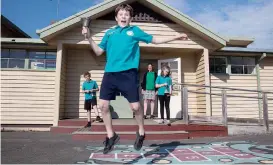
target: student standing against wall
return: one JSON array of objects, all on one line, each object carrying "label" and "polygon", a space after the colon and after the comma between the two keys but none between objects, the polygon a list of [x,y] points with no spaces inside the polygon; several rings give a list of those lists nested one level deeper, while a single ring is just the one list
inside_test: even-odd
[{"label": "student standing against wall", "polygon": [[[156,82],[156,88],[158,88],[158,96],[160,103],[160,107],[161,121],[158,123],[162,124],[164,123],[170,126],[170,105],[169,107],[170,100],[172,93],[172,80],[170,76],[170,67],[168,66],[163,66],[162,68],[161,75],[157,77]],[[167,120],[164,120],[164,104],[166,110]]]},{"label": "student standing against wall", "polygon": [[144,119],[147,119],[147,111],[148,103],[150,103],[151,111],[151,113],[150,118],[153,119],[154,117],[154,109],[155,105],[156,93],[155,82],[157,77],[157,73],[153,71],[153,66],[152,64],[148,64],[148,70],[144,75],[143,80],[141,84],[143,97],[144,101]]}]

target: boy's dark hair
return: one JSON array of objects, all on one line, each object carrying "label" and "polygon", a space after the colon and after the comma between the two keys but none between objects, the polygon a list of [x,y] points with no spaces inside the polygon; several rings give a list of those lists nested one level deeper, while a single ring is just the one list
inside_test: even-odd
[{"label": "boy's dark hair", "polygon": [[92,75],[88,72],[85,72],[84,74],[84,78],[86,76],[90,76]]},{"label": "boy's dark hair", "polygon": [[170,67],[166,65],[164,65],[161,70],[161,74],[159,75],[164,76],[164,72],[163,74],[164,70],[168,69],[167,70],[169,71],[167,75],[165,76],[168,77],[171,75]]},{"label": "boy's dark hair", "polygon": [[118,6],[115,10],[115,16],[117,16],[117,15],[120,10],[124,10],[129,12],[131,17],[133,17],[133,8],[128,4],[122,4]]}]

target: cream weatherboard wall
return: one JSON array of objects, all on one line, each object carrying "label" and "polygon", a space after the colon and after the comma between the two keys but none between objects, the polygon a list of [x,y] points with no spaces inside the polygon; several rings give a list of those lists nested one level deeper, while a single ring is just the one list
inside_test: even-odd
[{"label": "cream weatherboard wall", "polygon": [[[196,85],[205,85],[205,66],[204,55],[205,54],[201,53],[198,55],[197,53],[196,58],[196,66],[197,64],[196,71]],[[206,98],[205,94],[201,94],[197,93],[196,95],[197,103],[197,114],[202,115],[206,115]],[[205,88],[203,87],[196,87],[196,91],[199,92],[205,92]]]},{"label": "cream weatherboard wall", "polygon": [[55,71],[38,71],[16,70],[1,70],[1,124],[53,124],[53,116],[55,89]]},{"label": "cream weatherboard wall", "polygon": [[[195,56],[197,55],[191,54],[187,54],[189,55],[182,55],[181,58],[182,79],[181,81],[182,83],[191,84],[195,84],[197,79],[196,78],[196,58],[199,58]],[[195,93],[188,93],[188,109],[189,115],[196,115],[198,107],[197,106],[197,101],[198,103],[197,97]],[[196,91],[196,87],[188,87],[188,90]]]},{"label": "cream weatherboard wall", "polygon": [[[261,90],[266,91],[268,91],[273,92],[273,57],[267,57],[263,59],[260,64],[260,76]],[[272,119],[273,119],[273,100],[268,100],[268,104],[269,118]],[[273,99],[273,94],[268,94],[268,98]]]},{"label": "cream weatherboard wall", "polygon": [[[228,117],[239,118],[253,118],[258,119],[259,117],[259,112],[258,99],[248,98],[244,98],[248,96],[257,97],[259,97],[258,96],[257,92],[234,91],[228,90],[227,89],[227,93],[228,95],[232,95],[241,96],[239,97],[228,97],[227,100],[227,113]],[[214,86],[225,87],[245,89],[253,90],[257,90],[257,76],[255,75],[223,75],[211,74],[211,85]],[[222,114],[222,109],[221,111],[222,105],[221,96],[217,96],[213,95],[211,96],[212,104],[212,116],[221,116]],[[212,88],[210,93],[214,93],[221,94],[222,91],[219,89]]]},{"label": "cream weatherboard wall", "polygon": [[[64,109],[65,107],[64,113],[66,118],[86,118],[86,112],[84,109],[84,95],[81,90],[82,84],[85,80],[83,74],[88,71],[91,73],[91,78],[96,81],[100,88],[102,78],[104,71],[104,56],[97,57],[92,54],[90,50],[67,50],[65,55],[66,57],[66,76],[64,98]],[[94,118],[94,113],[92,110],[92,115]],[[99,92],[97,92],[97,96],[99,96]]]}]

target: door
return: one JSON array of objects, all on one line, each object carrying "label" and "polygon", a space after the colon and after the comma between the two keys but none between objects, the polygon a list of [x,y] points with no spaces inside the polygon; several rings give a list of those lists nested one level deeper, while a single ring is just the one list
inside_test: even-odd
[{"label": "door", "polygon": [[[167,65],[170,67],[172,82],[174,84],[181,83],[181,58],[173,58],[175,59],[170,59],[158,60],[158,75],[160,75],[162,66]],[[181,118],[182,116],[181,103],[182,105],[181,98],[181,92],[177,86],[176,84],[174,87],[173,85],[173,90],[172,95],[170,101],[170,118]],[[160,105],[158,101],[158,118],[160,118]],[[164,108],[164,118],[166,118],[166,113]]]}]

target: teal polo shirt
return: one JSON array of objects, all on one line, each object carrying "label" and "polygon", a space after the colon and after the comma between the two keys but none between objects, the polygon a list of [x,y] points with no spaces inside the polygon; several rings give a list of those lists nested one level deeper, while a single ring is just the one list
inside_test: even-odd
[{"label": "teal polo shirt", "polygon": [[[98,85],[97,85],[96,81],[92,80],[88,81],[90,82],[86,81],[84,82],[82,86],[82,90],[85,90],[98,89]],[[85,93],[85,100],[89,100],[95,98],[96,98],[96,92],[91,92],[93,93]]]},{"label": "teal polo shirt", "polygon": [[169,77],[158,76],[156,80],[156,84],[162,84],[166,83],[169,85],[161,87],[158,89],[158,95],[163,95],[165,94],[165,90],[168,90],[166,91],[170,92],[170,87],[172,84],[172,79]]},{"label": "teal polo shirt", "polygon": [[151,43],[152,41],[152,36],[146,33],[136,26],[127,26],[123,28],[119,27],[121,26],[116,26],[116,27],[107,31],[104,36],[99,46],[102,49],[107,52],[106,53],[107,59],[105,68],[105,72],[118,72],[127,70],[135,68],[138,69],[139,65],[140,57],[140,53],[139,42],[141,41],[147,43]]}]

